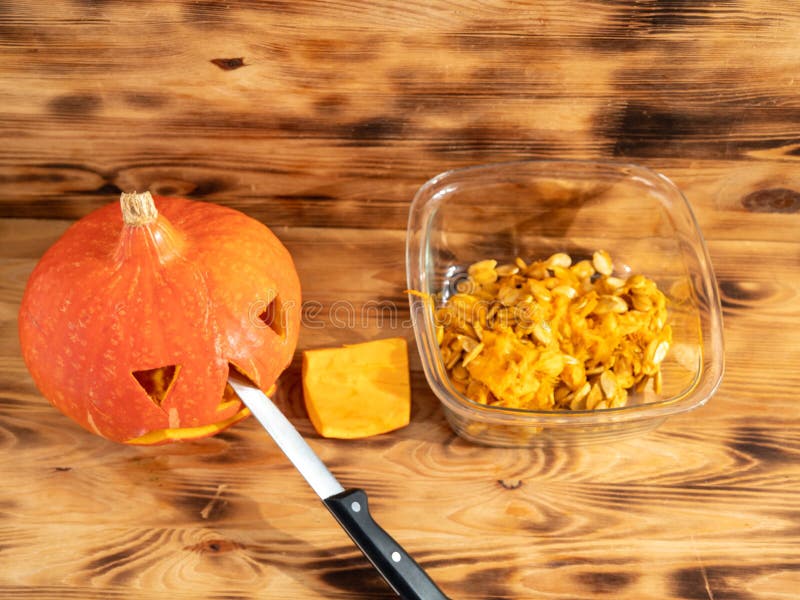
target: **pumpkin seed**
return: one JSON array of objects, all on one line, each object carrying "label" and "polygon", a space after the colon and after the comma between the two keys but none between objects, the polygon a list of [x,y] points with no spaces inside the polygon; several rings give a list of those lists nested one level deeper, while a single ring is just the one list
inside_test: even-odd
[{"label": "pumpkin seed", "polygon": [[609,276],[605,278],[606,285],[612,290],[620,290],[625,284],[625,280],[618,277]]},{"label": "pumpkin seed", "polygon": [[605,397],[610,399],[615,397],[617,393],[617,382],[616,377],[613,372],[609,370],[605,370],[600,377],[600,386]]},{"label": "pumpkin seed", "polygon": [[572,259],[568,254],[564,253],[555,253],[548,258],[545,263],[549,268],[558,267],[566,268],[570,267],[572,263]]},{"label": "pumpkin seed", "polygon": [[484,347],[483,343],[479,343],[473,347],[467,354],[462,361],[462,365],[465,367],[471,362],[480,354]]},{"label": "pumpkin seed", "polygon": [[574,287],[567,285],[560,285],[555,287],[551,290],[552,294],[557,295],[564,296],[570,299],[574,299],[578,295],[578,291]]},{"label": "pumpkin seed", "polygon": [[594,269],[599,273],[603,275],[610,275],[613,271],[613,264],[609,254],[603,250],[598,250],[593,253],[592,262]]},{"label": "pumpkin seed", "polygon": [[520,268],[516,265],[510,265],[506,264],[496,268],[495,271],[499,277],[507,277],[515,274],[519,272]]},{"label": "pumpkin seed", "polygon": [[532,331],[533,335],[541,344],[545,345],[549,345],[553,340],[552,332],[549,326],[545,323],[538,323],[533,326]]}]

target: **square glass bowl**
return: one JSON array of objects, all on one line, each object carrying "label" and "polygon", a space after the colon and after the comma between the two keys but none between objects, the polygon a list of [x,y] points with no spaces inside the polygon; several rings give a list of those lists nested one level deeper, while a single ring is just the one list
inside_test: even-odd
[{"label": "square glass bowl", "polygon": [[[411,316],[426,380],[441,402],[448,421],[456,433],[469,441],[496,446],[527,446],[600,442],[624,437],[657,427],[669,416],[699,407],[713,395],[721,381],[724,365],[721,311],[716,281],[701,232],[686,198],[669,179],[646,168],[628,164],[551,161],[523,161],[466,168],[442,173],[421,186],[411,206],[407,234],[406,260],[408,288],[429,295],[432,301],[410,295]],[[597,249],[607,250],[614,262],[614,275],[621,277],[639,273],[653,279],[668,298],[668,311],[674,339],[662,366],[662,392],[630,393],[626,406],[596,410],[522,410],[479,404],[459,392],[450,381],[438,346],[434,318],[434,307],[443,305],[471,263],[493,257],[499,264],[512,263],[518,256],[528,263],[565,251],[576,261],[590,257]]]}]

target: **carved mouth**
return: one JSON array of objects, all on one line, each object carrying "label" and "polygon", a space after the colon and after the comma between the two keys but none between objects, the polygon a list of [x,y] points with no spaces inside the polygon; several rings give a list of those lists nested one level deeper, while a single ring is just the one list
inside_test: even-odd
[{"label": "carved mouth", "polygon": [[[251,413],[249,409],[243,405],[231,386],[226,383],[221,400],[216,409],[217,413],[224,413],[236,406],[242,407],[235,414],[221,421],[204,425],[192,427],[171,427],[154,430],[137,437],[125,441],[126,444],[137,445],[156,445],[179,441],[184,441],[212,436],[248,417]],[[155,404],[161,408],[162,403],[171,389],[181,367],[180,365],[167,365],[158,368],[131,372],[134,377]],[[229,369],[233,370],[253,382],[240,368],[229,362]]]}]

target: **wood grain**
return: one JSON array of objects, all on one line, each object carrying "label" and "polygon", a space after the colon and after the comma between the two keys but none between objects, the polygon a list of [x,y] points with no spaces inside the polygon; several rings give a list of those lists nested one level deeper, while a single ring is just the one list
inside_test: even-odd
[{"label": "wood grain", "polygon": [[[73,221],[128,190],[144,189],[230,205],[268,223],[295,256],[307,304],[299,350],[400,334],[411,342],[412,423],[396,433],[359,441],[324,440],[316,436],[303,409],[298,358],[283,376],[276,400],[344,485],[367,488],[377,518],[455,599],[587,599],[789,600],[800,586],[800,412],[797,407],[800,312],[800,50],[796,44],[800,7],[776,0],[598,2],[589,0],[409,2],[260,2],[12,0],[0,5],[0,436],[0,597],[12,599],[391,598],[391,594],[264,433],[250,420],[212,439],[160,448],[128,448],[96,439],[68,421],[36,391],[20,358],[16,317],[25,282],[39,257]],[[440,171],[473,164],[529,158],[601,159],[639,162],[673,178],[693,205],[716,268],[724,310],[727,372],[720,390],[708,405],[643,436],[600,446],[522,450],[473,446],[452,434],[419,367],[405,298],[404,241],[409,202],[420,185]]]}]

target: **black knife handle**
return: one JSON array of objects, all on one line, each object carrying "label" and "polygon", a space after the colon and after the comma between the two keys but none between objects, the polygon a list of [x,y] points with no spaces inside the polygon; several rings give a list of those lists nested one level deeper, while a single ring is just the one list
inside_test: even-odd
[{"label": "black knife handle", "polygon": [[349,489],[322,500],[339,523],[396,593],[404,600],[449,600],[427,574],[395,540],[375,522],[369,511],[367,495],[362,489]]}]

